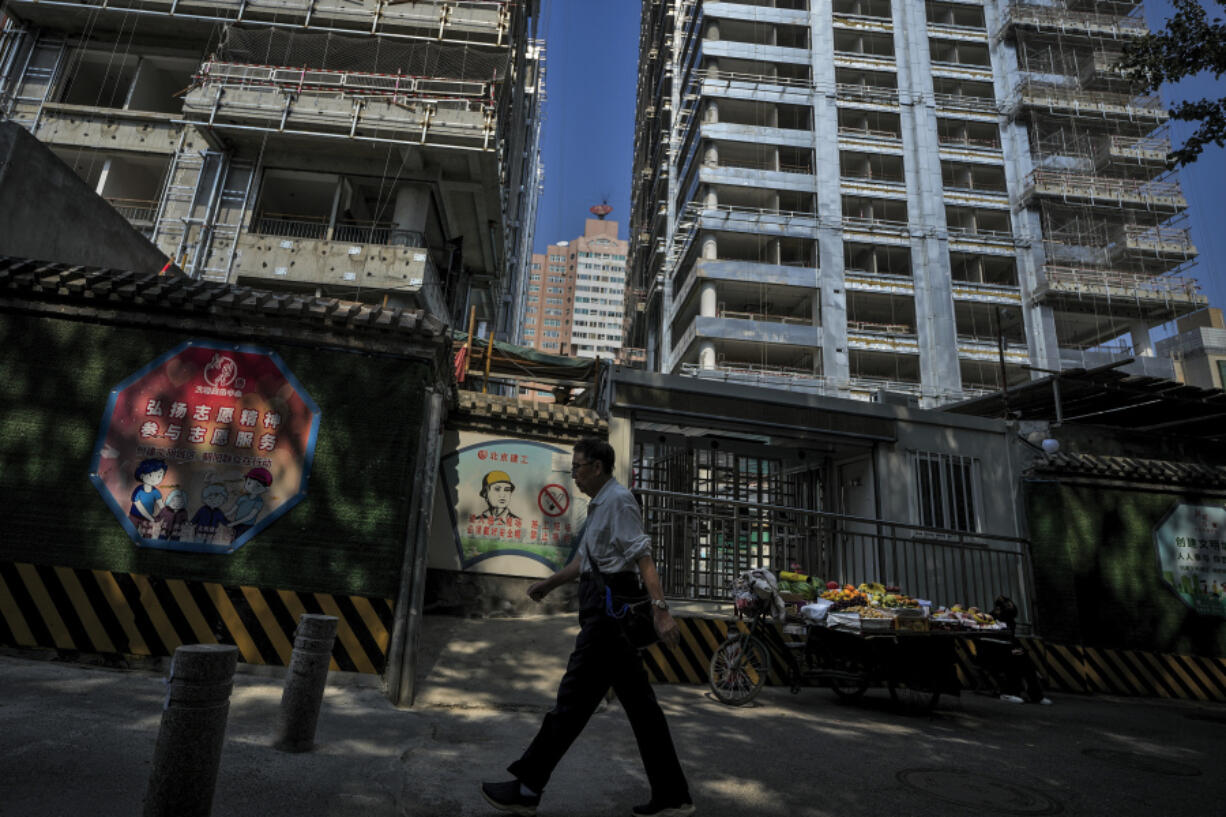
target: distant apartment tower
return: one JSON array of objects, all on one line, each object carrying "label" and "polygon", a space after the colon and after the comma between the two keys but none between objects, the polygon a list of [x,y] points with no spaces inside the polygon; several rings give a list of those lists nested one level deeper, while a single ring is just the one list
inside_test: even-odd
[{"label": "distant apartment tower", "polygon": [[624,328],[625,268],[628,242],[617,238],[619,222],[599,218],[586,220],[584,236],[549,246],[546,254],[533,254],[525,303],[521,343],[547,352],[591,358],[618,359],[622,351]]},{"label": "distant apartment tower", "polygon": [[643,0],[630,229],[629,346],[643,347],[648,369],[865,399],[899,391],[930,406],[1030,378],[1032,371],[1096,365],[1136,355],[1133,370],[1169,378],[1172,363],[1155,356],[1149,329],[1206,305],[1194,280],[1179,275],[1197,255],[1183,222],[1186,200],[1165,169],[1167,115],[1158,99],[1137,96],[1115,66],[1122,43],[1146,31],[1139,2],[962,0]]},{"label": "distant apartment tower", "polygon": [[0,114],[28,127],[194,278],[427,309],[458,326],[473,312],[483,328],[504,336],[518,321],[514,297],[530,257],[537,192],[544,50],[535,35],[538,0],[437,0],[322,2],[314,0],[37,0],[6,0],[0,39]]}]

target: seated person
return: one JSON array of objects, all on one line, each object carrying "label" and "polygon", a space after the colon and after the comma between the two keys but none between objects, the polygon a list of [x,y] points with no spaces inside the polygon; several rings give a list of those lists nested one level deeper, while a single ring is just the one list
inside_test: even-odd
[{"label": "seated person", "polygon": [[1053,703],[1045,695],[1036,667],[1017,638],[1015,633],[1018,610],[1016,605],[1009,597],[997,596],[991,614],[1008,628],[997,635],[983,637],[978,643],[982,664],[998,683],[1001,691],[1000,700],[1012,703],[1024,703],[1027,698],[1032,702],[1047,705]]}]

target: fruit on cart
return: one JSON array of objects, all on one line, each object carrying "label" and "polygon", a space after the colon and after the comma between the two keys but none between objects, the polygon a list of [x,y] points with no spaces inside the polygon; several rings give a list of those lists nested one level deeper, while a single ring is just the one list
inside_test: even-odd
[{"label": "fruit on cart", "polygon": [[845,608],[843,612],[859,614],[861,618],[882,619],[889,619],[893,617],[892,614],[880,609],[865,605],[855,605]]},{"label": "fruit on cart", "polygon": [[837,581],[828,581],[826,585],[827,590],[837,590],[841,587]]}]

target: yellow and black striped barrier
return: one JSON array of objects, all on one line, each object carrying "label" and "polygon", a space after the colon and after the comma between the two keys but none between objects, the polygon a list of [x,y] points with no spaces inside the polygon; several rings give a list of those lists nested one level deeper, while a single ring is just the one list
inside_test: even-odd
[{"label": "yellow and black striped barrier", "polygon": [[[109,655],[168,656],[181,644],[220,643],[236,645],[245,663],[288,666],[296,623],[303,612],[336,616],[339,626],[330,669],[382,674],[391,632],[393,602],[387,599],[218,584],[107,571],[0,561],[0,644]],[[1035,639],[1021,639],[1050,688],[1069,692],[1158,697],[1226,702],[1226,659],[1057,644]],[[643,653],[650,679],[658,683],[706,684],[711,656],[732,630],[748,631],[746,622],[680,616],[681,642],[673,651],[656,645]],[[974,688],[980,677],[970,648],[958,650],[958,675],[965,687]],[[769,684],[785,684],[777,663],[772,661]]]},{"label": "yellow and black striped barrier", "polygon": [[392,623],[392,601],[384,599],[240,586],[162,578],[145,575],[0,561],[0,644],[21,647],[39,647],[106,655],[169,656],[182,644],[219,643],[236,645],[243,663],[288,666],[296,624],[303,612],[336,616],[339,628],[330,669],[366,673],[383,673]]},{"label": "yellow and black striped barrier", "polygon": [[[1068,692],[1174,698],[1205,701],[1226,701],[1226,659],[1054,644],[1035,638],[1022,638],[1022,642],[1040,670],[1049,688]],[[748,631],[745,622],[686,617],[677,619],[683,639],[675,650],[666,650],[657,645],[644,652],[644,659],[650,678],[657,683],[707,683],[711,656],[732,630]],[[976,688],[982,673],[975,667],[972,645],[957,651],[959,680],[968,688]],[[785,683],[776,662],[772,662],[768,683],[777,685]]]}]

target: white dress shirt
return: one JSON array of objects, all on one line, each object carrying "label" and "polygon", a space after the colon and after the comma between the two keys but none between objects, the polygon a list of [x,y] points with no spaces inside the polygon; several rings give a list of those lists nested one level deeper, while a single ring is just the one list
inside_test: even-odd
[{"label": "white dress shirt", "polygon": [[631,492],[611,477],[589,502],[580,547],[582,573],[591,571],[593,558],[603,573],[614,573],[624,571],[638,572],[637,560],[650,552],[650,537],[643,531],[641,511]]}]

